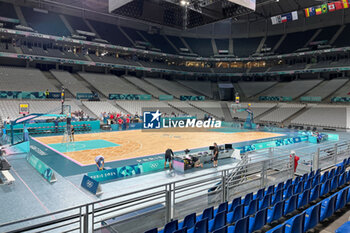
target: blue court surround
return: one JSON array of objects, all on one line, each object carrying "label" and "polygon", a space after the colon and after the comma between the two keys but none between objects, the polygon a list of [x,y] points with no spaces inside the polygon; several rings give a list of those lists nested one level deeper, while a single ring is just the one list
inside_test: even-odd
[{"label": "blue court surround", "polygon": [[99,139],[100,140],[95,140],[79,141],[71,143],[68,144],[68,147],[66,143],[62,143],[48,144],[50,147],[62,153],[69,152],[73,152],[87,150],[97,149],[120,146],[119,144],[113,143],[105,140]]}]

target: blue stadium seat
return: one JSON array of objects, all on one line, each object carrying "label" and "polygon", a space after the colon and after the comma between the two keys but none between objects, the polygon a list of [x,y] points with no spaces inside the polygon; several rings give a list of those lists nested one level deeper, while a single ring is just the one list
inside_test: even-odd
[{"label": "blue stadium seat", "polygon": [[260,210],[270,207],[271,203],[271,198],[272,200],[271,196],[273,195],[270,194],[265,196],[264,197],[260,202],[259,200],[259,210]]},{"label": "blue stadium seat", "polygon": [[259,189],[257,193],[257,194],[254,195],[254,199],[262,200],[264,198],[265,192],[265,188],[261,188],[263,189]]},{"label": "blue stadium seat", "polygon": [[252,200],[249,204],[249,205],[244,207],[245,211],[244,209],[245,213],[245,216],[253,215],[256,211],[257,213],[258,207],[258,200]]},{"label": "blue stadium seat", "polygon": [[212,232],[226,225],[226,211],[224,211],[217,213],[217,215],[213,218],[215,219],[210,220],[208,224],[209,224],[209,229],[208,227],[209,232]]},{"label": "blue stadium seat", "polygon": [[260,229],[261,228],[265,225],[266,225],[267,221],[267,209],[263,209],[263,210],[258,211],[254,217],[250,217],[249,222],[249,233],[251,233],[255,231]]},{"label": "blue stadium seat", "polygon": [[345,172],[343,173],[339,176],[339,182],[338,183],[339,187],[341,187],[345,185],[346,181],[346,173]]},{"label": "blue stadium seat", "polygon": [[310,198],[310,202],[317,200],[320,196],[320,189],[321,185],[316,185],[312,190],[311,188]]},{"label": "blue stadium seat", "polygon": [[279,202],[283,200],[283,190],[281,190],[277,191],[272,197],[272,200],[271,205],[275,205],[278,201]]},{"label": "blue stadium seat", "polygon": [[306,173],[302,175],[304,176],[301,177],[301,181],[306,182],[308,178],[308,175],[310,174]]},{"label": "blue stadium seat", "polygon": [[332,179],[335,175],[335,168],[332,168],[329,173],[328,175],[328,179]]},{"label": "blue stadium seat", "polygon": [[241,205],[241,197],[240,197],[233,199],[233,201],[229,204],[228,208],[228,212],[232,212],[235,208],[236,206]]},{"label": "blue stadium seat", "polygon": [[285,201],[282,201],[277,203],[270,209],[268,209],[268,211],[267,222],[270,223],[279,219],[283,216],[284,213]]},{"label": "blue stadium seat", "polygon": [[321,171],[321,169],[318,169],[315,174],[315,176],[320,175]]},{"label": "blue stadium seat", "polygon": [[218,208],[214,210],[214,218],[217,214],[218,213],[225,211],[227,212],[228,208],[228,202],[224,202],[220,204]]},{"label": "blue stadium seat", "polygon": [[345,174],[347,174],[346,177],[346,183],[350,183],[350,170]]},{"label": "blue stadium seat", "polygon": [[305,211],[305,218],[304,231],[308,231],[309,229],[314,228],[320,221],[320,217],[321,205],[320,203],[311,207],[306,210]]},{"label": "blue stadium seat", "polygon": [[196,220],[196,222],[197,222],[206,218],[209,220],[213,219],[214,215],[214,208],[212,207],[208,207],[210,208],[205,209],[202,214],[203,215],[198,216]]},{"label": "blue stadium seat", "polygon": [[284,190],[283,197],[283,199],[287,199],[291,197],[294,193],[294,185],[289,185],[289,186],[288,188]]},{"label": "blue stadium seat", "polygon": [[314,177],[315,175],[315,173],[313,169],[308,175],[308,180]]},{"label": "blue stadium seat", "polygon": [[284,233],[285,231],[285,224],[280,224],[282,225],[279,225],[268,231],[265,233]]},{"label": "blue stadium seat", "polygon": [[309,203],[310,195],[310,188],[309,190],[305,190],[302,194],[299,195],[297,209],[298,207],[298,209],[303,207],[307,205]]},{"label": "blue stadium seat", "polygon": [[154,228],[145,232],[143,233],[158,233],[158,229],[156,228]]},{"label": "blue stadium seat", "polygon": [[242,201],[242,204],[245,206],[249,205],[249,204],[253,199],[253,193],[248,193],[248,195],[247,193],[245,197]]},{"label": "blue stadium seat", "polygon": [[276,186],[272,185],[270,186],[269,186],[265,193],[265,195],[272,194],[274,193],[274,189],[275,187]]},{"label": "blue stadium seat", "polygon": [[184,228],[174,231],[174,233],[187,233],[187,227],[184,227]]},{"label": "blue stadium seat", "polygon": [[350,203],[350,192],[348,190],[347,199],[347,204]]},{"label": "blue stadium seat", "polygon": [[335,171],[335,174],[333,175],[337,176],[341,174],[341,171],[343,166],[341,164],[339,167],[338,165]]},{"label": "blue stadium seat", "polygon": [[163,230],[159,231],[161,233],[172,233],[177,230],[178,230],[178,220],[174,220],[166,224]]},{"label": "blue stadium seat", "polygon": [[296,211],[298,199],[298,194],[295,195],[293,195],[290,199],[285,201],[285,204],[284,215],[286,215],[294,211],[295,209]]},{"label": "blue stadium seat", "polygon": [[283,189],[287,189],[292,183],[292,179],[288,179],[285,183]]},{"label": "blue stadium seat", "polygon": [[274,192],[275,193],[280,190],[282,190],[284,186],[284,182],[280,182],[275,189]]},{"label": "blue stadium seat", "polygon": [[180,222],[179,225],[179,229],[181,229],[185,227],[187,227],[189,229],[193,227],[195,225],[196,221],[196,213],[193,213],[188,215],[184,218],[183,222]]},{"label": "blue stadium seat", "polygon": [[336,189],[337,191],[338,186],[339,176],[334,176],[331,180],[331,190],[333,193]]},{"label": "blue stadium seat", "polygon": [[320,221],[324,221],[323,220],[332,216],[335,210],[336,195],[334,195],[328,198],[323,200],[321,204],[321,212]]},{"label": "blue stadium seat", "polygon": [[303,192],[304,190],[304,181],[300,181],[299,184],[298,182],[294,188],[294,194],[299,194]]},{"label": "blue stadium seat", "polygon": [[197,222],[196,223],[194,227],[190,229],[188,229],[187,233],[208,233],[208,218],[206,218]]},{"label": "blue stadium seat", "polygon": [[295,178],[292,183],[293,184],[295,185],[296,184],[300,182],[300,177],[299,176],[295,177]]},{"label": "blue stadium seat", "polygon": [[337,195],[336,201],[335,210],[336,211],[342,208],[346,205],[347,201],[348,188],[341,190],[336,194],[334,195]]},{"label": "blue stadium seat", "polygon": [[311,189],[312,183],[312,179],[307,180],[304,184],[304,190]]},{"label": "blue stadium seat", "polygon": [[330,191],[330,180],[328,180],[324,182],[321,187],[320,196],[323,196],[329,193]]},{"label": "blue stadium seat", "polygon": [[325,171],[321,177],[320,183],[321,181],[321,183],[325,183],[328,179],[328,175],[329,173],[327,170],[326,173]]},{"label": "blue stadium seat", "polygon": [[227,233],[228,229],[227,231],[227,226],[223,226],[225,227],[222,227],[214,231],[213,233]]},{"label": "blue stadium seat", "polygon": [[243,218],[237,221],[237,223],[233,226],[229,226],[228,229],[228,233],[248,233],[249,227],[249,217],[244,217],[246,218]]},{"label": "blue stadium seat", "polygon": [[319,184],[320,184],[321,176],[319,175],[315,175],[313,178],[312,183],[312,187],[314,187]]},{"label": "blue stadium seat", "polygon": [[287,221],[286,222],[285,229],[285,233],[304,233],[304,228],[305,216],[305,212],[302,213],[292,218]]},{"label": "blue stadium seat", "polygon": [[239,205],[238,207],[237,205],[233,212],[231,212],[227,213],[227,222],[228,224],[232,224],[239,220],[239,219],[243,218],[244,214],[244,207],[243,205]]},{"label": "blue stadium seat", "polygon": [[349,221],[345,223],[336,230],[335,233],[349,233],[350,231],[350,221]]}]

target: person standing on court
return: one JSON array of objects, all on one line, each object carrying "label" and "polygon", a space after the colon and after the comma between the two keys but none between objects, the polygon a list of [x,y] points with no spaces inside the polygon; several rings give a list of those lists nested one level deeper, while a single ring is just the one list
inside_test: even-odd
[{"label": "person standing on court", "polygon": [[213,167],[217,167],[218,161],[219,150],[217,144],[218,143],[214,143],[213,156]]},{"label": "person standing on court", "polygon": [[95,159],[95,160],[97,167],[97,171],[105,170],[104,169],[104,157],[102,155],[98,155]]},{"label": "person standing on court", "polygon": [[169,148],[169,149],[166,150],[165,154],[165,158],[164,169],[166,169],[166,165],[168,161],[169,163],[169,169],[172,169],[172,165],[171,160],[172,162],[172,158],[174,155],[173,151]]}]

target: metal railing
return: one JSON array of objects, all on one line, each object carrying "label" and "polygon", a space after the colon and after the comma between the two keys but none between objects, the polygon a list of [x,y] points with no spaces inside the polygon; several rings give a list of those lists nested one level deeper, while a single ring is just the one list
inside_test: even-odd
[{"label": "metal railing", "polygon": [[[294,176],[294,164],[289,151],[275,150],[270,149],[264,154],[244,158],[240,163],[233,164],[231,168],[198,175],[194,175],[189,178],[132,192],[47,214],[17,221],[0,224],[0,232],[86,232],[102,232],[105,228],[112,232],[134,233],[143,232],[154,227],[161,227],[172,219],[181,219],[188,214],[195,212],[200,213],[209,206],[216,206],[223,201],[229,201],[238,196],[243,196],[260,188],[275,184]],[[332,161],[333,165],[341,161],[341,156],[349,154],[350,150],[350,142],[339,142],[335,144],[330,144],[320,148],[311,155],[300,155],[302,160],[313,163],[314,157],[319,157],[319,168],[325,168],[328,163],[323,162],[326,153],[332,152],[331,158],[326,161]]]}]

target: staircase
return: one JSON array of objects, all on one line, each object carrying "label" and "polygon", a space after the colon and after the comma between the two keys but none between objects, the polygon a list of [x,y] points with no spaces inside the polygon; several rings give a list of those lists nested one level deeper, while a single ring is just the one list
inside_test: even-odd
[{"label": "staircase", "polygon": [[334,91],[329,95],[322,100],[324,102],[328,102],[330,103],[332,98],[336,96],[334,95],[341,89],[345,86],[348,86],[350,84],[350,80],[349,80],[346,82],[341,86]]},{"label": "staircase", "polygon": [[297,117],[299,116],[308,110],[312,108],[311,107],[307,105],[306,106],[294,114],[290,116],[290,117],[283,121],[283,125],[290,125],[292,120]]},{"label": "staircase", "polygon": [[122,107],[116,102],[118,101],[112,100],[107,100],[107,102],[111,103],[111,104],[116,106],[116,107],[120,109],[125,113],[129,114],[130,115],[134,115],[132,114],[128,111]]},{"label": "staircase", "polygon": [[132,85],[143,92],[152,96],[157,99],[158,99],[158,96],[153,95],[151,92],[149,92],[141,87],[136,85],[135,84],[131,82],[123,76],[120,77],[126,82]]},{"label": "staircase", "polygon": [[227,102],[220,102],[221,107],[224,114],[224,117],[226,122],[232,122],[232,116],[229,109],[227,105]]},{"label": "staircase", "polygon": [[88,82],[82,77],[77,73],[73,73],[72,75],[84,85],[89,89],[92,91],[95,91],[93,92],[98,93],[100,100],[106,100],[109,98],[106,96],[98,90],[92,85]]},{"label": "staircase", "polygon": [[198,90],[193,89],[190,87],[183,84],[177,80],[174,80],[174,81],[183,87],[183,88],[188,90],[199,96],[201,96],[205,95],[206,98],[210,99],[212,98],[204,94],[197,91]]},{"label": "staircase", "polygon": [[74,102],[78,105],[81,110],[89,116],[91,117],[89,118],[96,118],[98,119],[99,117],[83,104],[81,100],[74,99]]},{"label": "staircase", "polygon": [[272,108],[260,114],[261,115],[254,116],[254,122],[258,122],[261,118],[275,110],[278,109],[279,106],[277,105]]},{"label": "staircase", "polygon": [[[57,88],[57,90],[61,91],[63,85],[50,73],[52,72],[46,71],[42,71],[42,72],[44,75],[50,82],[52,84]],[[68,98],[74,98],[74,96],[66,87],[65,92],[65,97]]]}]

